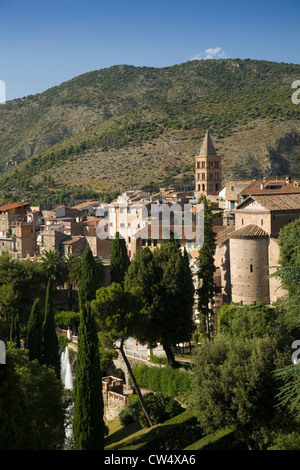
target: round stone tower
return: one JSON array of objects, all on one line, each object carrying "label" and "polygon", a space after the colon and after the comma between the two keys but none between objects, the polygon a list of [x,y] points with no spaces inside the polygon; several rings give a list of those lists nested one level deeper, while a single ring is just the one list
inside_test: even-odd
[{"label": "round stone tower", "polygon": [[252,304],[259,301],[269,305],[270,300],[269,293],[269,281],[265,278],[268,274],[268,253],[269,237],[267,233],[259,227],[255,225],[249,225],[230,234],[230,258],[231,292],[232,301],[247,304]]}]

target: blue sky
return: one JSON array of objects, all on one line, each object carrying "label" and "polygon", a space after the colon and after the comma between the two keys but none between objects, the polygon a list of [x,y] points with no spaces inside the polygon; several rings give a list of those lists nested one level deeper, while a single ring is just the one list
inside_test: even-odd
[{"label": "blue sky", "polygon": [[1,54],[0,69],[0,80],[5,83],[7,100],[41,92],[83,73],[119,64],[126,64],[138,66],[164,67],[196,59],[227,57],[236,58],[247,58],[300,64],[300,0],[271,1],[267,0],[244,2],[231,0],[225,1],[204,2],[200,0],[152,0],[148,2],[141,1],[65,0],[0,0],[0,50]]}]

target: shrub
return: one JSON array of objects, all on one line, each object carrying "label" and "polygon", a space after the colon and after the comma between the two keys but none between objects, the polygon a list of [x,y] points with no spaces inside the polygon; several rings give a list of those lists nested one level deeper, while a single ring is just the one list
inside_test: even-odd
[{"label": "shrub", "polygon": [[[184,411],[184,410],[181,406],[176,400],[171,397],[166,396],[160,393],[156,394],[150,392],[144,396],[144,400],[147,407],[153,424],[157,424],[165,422],[165,421],[174,417]],[[144,427],[148,427],[148,422],[142,410],[140,408],[139,423]]]},{"label": "shrub", "polygon": [[119,419],[122,426],[126,426],[134,422],[139,416],[140,406],[138,401],[129,401],[128,403],[119,414]]}]

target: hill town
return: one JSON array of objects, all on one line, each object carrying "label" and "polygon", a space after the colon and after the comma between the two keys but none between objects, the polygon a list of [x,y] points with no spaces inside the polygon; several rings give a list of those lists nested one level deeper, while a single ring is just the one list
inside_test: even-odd
[{"label": "hill town", "polygon": [[[170,188],[162,188],[155,194],[143,190],[125,191],[109,204],[94,200],[83,201],[73,206],[54,204],[43,204],[32,206],[25,202],[15,202],[0,206],[1,221],[0,240],[1,253],[7,252],[15,259],[31,259],[40,257],[44,251],[56,250],[64,256],[70,255],[81,256],[88,244],[94,256],[99,258],[109,268],[112,241],[117,231],[125,241],[129,256],[132,259],[138,249],[149,245],[151,249],[161,246],[165,238],[162,234],[163,226],[169,224],[169,229],[174,230],[181,245],[187,250],[191,266],[195,263],[200,247],[194,232],[191,237],[184,237],[183,215],[185,206],[196,207],[202,194],[207,198],[214,216],[213,229],[216,235],[215,272],[216,281],[221,290],[216,301],[217,306],[233,301],[248,304],[259,302],[270,305],[284,294],[276,278],[266,277],[278,266],[279,250],[277,239],[281,228],[300,217],[300,180],[288,176],[284,178],[241,180],[229,180],[222,187],[222,157],[217,155],[211,136],[207,131],[203,140],[199,154],[195,156],[195,192],[180,192]],[[169,208],[168,218],[164,220],[158,217],[159,230],[151,240],[151,209],[162,213],[165,207]]]},{"label": "hill town", "polygon": [[[290,232],[297,242],[300,211],[300,180],[291,176],[269,178],[224,180],[222,173],[223,156],[216,151],[213,138],[207,130],[194,159],[194,191],[177,191],[171,187],[164,187],[154,192],[144,189],[123,191],[109,203],[100,200],[81,200],[72,205],[42,203],[35,206],[23,200],[0,205],[0,275],[4,275],[2,282],[0,329],[8,339],[8,357],[18,347],[21,361],[22,350],[29,351],[29,364],[46,364],[64,385],[65,393],[72,393],[71,417],[55,418],[64,431],[58,445],[47,436],[42,446],[65,448],[127,449],[114,430],[116,423],[128,432],[128,445],[137,438],[137,449],[148,449],[138,429],[149,427],[149,440],[152,428],[169,422],[170,431],[160,427],[163,437],[159,445],[156,436],[150,441],[152,448],[199,449],[217,445],[219,449],[262,448],[276,442],[270,437],[263,443],[264,432],[278,432],[274,370],[289,372],[288,352],[297,332],[297,272]],[[95,444],[81,442],[81,425],[86,430],[81,409],[87,398],[85,378],[88,370],[93,386],[95,408],[92,413],[98,428]],[[223,409],[226,395],[234,393],[225,413],[211,421],[213,411]],[[232,403],[245,407],[245,419],[240,417]],[[268,395],[267,405],[263,398],[252,405],[255,393]],[[296,425],[292,419],[286,429],[282,422],[285,432],[294,432]],[[258,424],[255,415],[259,409],[263,415],[263,424]],[[184,441],[175,437],[182,427],[186,432]],[[72,429],[66,427],[66,419],[73,419]],[[53,426],[53,440],[58,439],[58,430]],[[250,415],[253,420],[250,430],[247,423]],[[207,392],[217,394],[211,401]],[[219,394],[220,380],[225,390]],[[274,415],[274,425],[268,414]]]}]

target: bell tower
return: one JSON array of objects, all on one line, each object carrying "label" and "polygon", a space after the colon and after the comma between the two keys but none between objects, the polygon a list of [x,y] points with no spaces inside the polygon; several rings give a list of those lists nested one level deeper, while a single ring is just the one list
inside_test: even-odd
[{"label": "bell tower", "polygon": [[221,162],[221,157],[217,155],[217,154],[208,131],[207,131],[202,144],[199,155],[195,156],[195,197],[199,198],[202,194],[206,196],[217,196],[222,187]]}]

